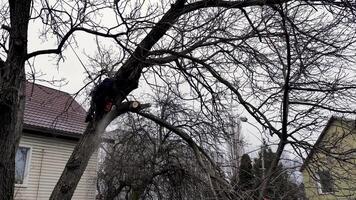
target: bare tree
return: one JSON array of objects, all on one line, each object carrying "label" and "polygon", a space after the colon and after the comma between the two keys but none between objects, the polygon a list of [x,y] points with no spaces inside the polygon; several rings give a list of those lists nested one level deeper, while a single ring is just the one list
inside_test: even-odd
[{"label": "bare tree", "polygon": [[[134,117],[136,115],[130,115],[126,123],[122,119],[120,124],[125,124],[126,130],[116,131],[114,148],[107,152],[108,156],[104,163],[100,174],[98,186],[104,199],[111,199],[115,197],[130,196],[132,200],[141,197],[145,199],[153,198],[164,199],[229,199],[237,196],[230,185],[228,173],[223,168],[231,165],[229,160],[221,160],[218,153],[221,137],[230,137],[222,122],[215,121],[191,110],[186,108],[181,100],[173,97],[169,91],[163,89],[151,98],[155,106],[150,110],[155,110],[155,115],[148,112],[137,112],[146,118]],[[157,125],[151,123],[147,120],[155,121]],[[177,117],[182,120],[176,122]],[[219,116],[223,117],[224,113]]]},{"label": "bare tree", "polygon": [[[355,82],[350,75],[353,71],[354,58],[354,2],[340,1],[291,1],[287,0],[205,1],[189,1],[185,0],[169,1],[161,1],[156,4],[138,1],[131,3],[124,1],[105,2],[75,1],[35,2],[9,1],[9,5],[2,5],[4,27],[2,45],[1,77],[0,81],[1,91],[1,120],[4,124],[1,129],[1,145],[0,177],[4,180],[0,185],[0,192],[8,195],[3,199],[11,199],[13,195],[13,166],[18,134],[21,129],[23,108],[22,85],[25,76],[24,67],[25,61],[43,54],[60,54],[70,42],[75,42],[76,32],[88,33],[112,40],[121,53],[111,68],[111,75],[116,81],[115,85],[118,90],[115,100],[116,108],[102,118],[91,121],[69,160],[63,173],[52,194],[51,199],[70,199],[91,155],[99,144],[99,136],[110,122],[121,114],[129,111],[140,112],[140,107],[132,108],[131,102],[123,102],[132,91],[137,88],[140,80],[146,80],[147,85],[158,90],[160,85],[168,85],[177,96],[184,100],[192,99],[199,105],[198,114],[216,119],[222,118],[217,113],[228,105],[230,97],[236,102],[272,135],[277,136],[277,156],[273,161],[261,186],[260,200],[264,197],[264,192],[286,146],[291,146],[302,156],[306,148],[310,148],[312,144],[303,142],[309,132],[319,126],[323,118],[331,112],[346,114],[353,114]],[[43,25],[43,35],[49,38],[51,33],[57,40],[58,47],[27,53],[27,32],[29,20],[40,21]],[[113,26],[102,25],[100,16],[111,13],[115,20]],[[165,124],[153,116],[140,113],[160,124]],[[184,94],[180,88],[189,88],[191,95]],[[153,76],[158,82],[152,81],[148,76]],[[198,130],[200,138],[204,130]],[[169,126],[173,131],[176,125]],[[202,137],[211,137],[208,133]]]},{"label": "bare tree", "polygon": [[100,197],[104,199],[111,199],[127,197],[130,199],[192,199],[205,199],[211,192],[201,169],[196,164],[193,151],[179,139],[172,139],[168,132],[164,133],[161,138],[156,135],[152,129],[141,119],[135,122],[141,127],[136,127],[133,132],[118,131],[115,144],[110,151],[106,151],[107,155],[99,174],[98,181],[98,187],[101,188]]}]

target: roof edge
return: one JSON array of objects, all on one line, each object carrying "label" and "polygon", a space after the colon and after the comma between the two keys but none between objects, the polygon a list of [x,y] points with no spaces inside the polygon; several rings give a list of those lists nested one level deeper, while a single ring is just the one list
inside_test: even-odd
[{"label": "roof edge", "polygon": [[[23,131],[27,131],[31,133],[36,134],[43,136],[49,137],[51,136],[56,137],[60,137],[66,139],[74,140],[78,141],[81,138],[82,134],[80,133],[71,132],[54,129],[43,127],[36,126],[25,124],[23,126]],[[114,143],[114,140],[110,138],[105,137],[104,133],[101,137],[102,141],[103,142],[110,143]]]},{"label": "roof edge", "polygon": [[345,118],[336,116],[331,116],[326,125],[319,136],[317,140],[313,146],[311,150],[304,161],[299,171],[302,172],[306,167],[310,161],[312,157],[315,153],[316,150],[315,149],[321,142],[323,139],[327,131],[330,127],[332,123],[336,121],[347,122],[351,122],[355,123],[355,120],[349,118]]},{"label": "roof edge", "polygon": [[35,132],[44,133],[53,136],[62,136],[67,137],[73,139],[78,139],[80,138],[82,134],[74,132],[71,132],[54,129],[43,127],[26,124],[23,125],[23,130],[31,131]]},{"label": "roof edge", "polygon": [[[30,84],[32,86],[38,86],[47,88],[51,90],[53,90],[57,92],[59,91],[59,92],[63,93],[72,97],[72,95],[68,92],[61,90],[60,87],[58,89],[54,88],[44,85],[43,85],[39,83],[29,81],[31,80],[26,80],[27,84]],[[55,87],[57,87],[56,85]]]},{"label": "roof edge", "polygon": [[325,135],[327,131],[330,127],[333,122],[337,120],[343,120],[342,118],[334,116],[331,116],[326,125],[323,129],[317,140],[313,146],[311,150],[304,161],[299,171],[301,172],[305,169],[312,157],[316,150],[315,149],[321,142]]},{"label": "roof edge", "polygon": [[83,113],[87,113],[87,111],[83,106],[83,104],[79,103],[74,95],[70,93],[65,91],[61,90],[61,88],[55,89],[57,88],[54,88],[34,82],[31,82],[28,80],[25,81],[26,86],[26,88],[28,83],[31,87],[31,90],[33,90],[35,86],[36,87],[40,88],[41,87],[46,88],[52,91],[54,92],[52,93],[61,93],[71,99],[70,100],[70,101],[75,102],[78,106],[78,107]]}]

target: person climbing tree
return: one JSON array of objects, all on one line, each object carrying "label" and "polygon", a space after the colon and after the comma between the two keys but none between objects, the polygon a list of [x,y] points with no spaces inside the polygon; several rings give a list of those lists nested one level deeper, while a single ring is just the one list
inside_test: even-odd
[{"label": "person climbing tree", "polygon": [[89,122],[95,118],[97,120],[102,118],[104,114],[105,114],[110,111],[113,105],[115,96],[115,80],[111,78],[105,78],[100,84],[95,87],[91,93],[91,97],[92,97],[90,110],[88,112],[85,122]]}]

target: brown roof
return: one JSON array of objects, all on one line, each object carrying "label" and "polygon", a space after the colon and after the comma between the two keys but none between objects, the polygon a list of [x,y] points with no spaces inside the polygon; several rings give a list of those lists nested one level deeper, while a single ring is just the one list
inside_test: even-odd
[{"label": "brown roof", "polygon": [[33,130],[42,130],[42,132],[53,134],[58,134],[77,137],[84,132],[86,125],[85,120],[86,112],[83,108],[70,94],[54,89],[40,85],[27,82],[26,85],[26,100],[24,116],[24,129]]}]

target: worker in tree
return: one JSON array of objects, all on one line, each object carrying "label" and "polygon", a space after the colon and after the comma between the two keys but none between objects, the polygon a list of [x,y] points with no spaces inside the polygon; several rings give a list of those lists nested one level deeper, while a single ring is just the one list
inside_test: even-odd
[{"label": "worker in tree", "polygon": [[113,105],[115,98],[116,91],[115,88],[115,80],[112,78],[105,78],[100,84],[95,87],[91,93],[92,100],[91,101],[91,106],[89,111],[85,120],[85,122],[89,122],[90,121],[95,117],[96,121],[97,120],[102,118],[104,114],[108,113],[111,109]]}]

